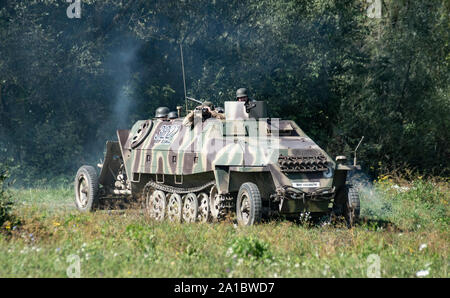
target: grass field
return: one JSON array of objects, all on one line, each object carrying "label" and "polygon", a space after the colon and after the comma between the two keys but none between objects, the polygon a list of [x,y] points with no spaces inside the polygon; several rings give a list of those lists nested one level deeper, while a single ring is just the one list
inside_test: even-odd
[{"label": "grass field", "polygon": [[449,225],[449,183],[431,182],[417,179],[413,182],[397,185],[384,176],[371,187],[362,189],[361,206],[362,221],[356,228],[348,229],[339,224],[300,225],[287,221],[278,220],[251,227],[237,227],[231,222],[216,224],[174,224],[153,222],[138,210],[116,211],[102,211],[81,215],[74,207],[72,189],[12,189],[10,193],[14,201],[13,213],[21,223],[7,222],[1,227],[0,240],[0,277],[66,277],[69,266],[73,263],[73,255],[80,259],[80,277],[364,277],[379,273],[380,277],[448,277]]}]

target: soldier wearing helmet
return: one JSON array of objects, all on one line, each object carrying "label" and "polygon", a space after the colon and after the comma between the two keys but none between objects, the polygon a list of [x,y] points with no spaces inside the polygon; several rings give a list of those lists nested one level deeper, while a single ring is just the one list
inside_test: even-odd
[{"label": "soldier wearing helmet", "polygon": [[170,120],[178,118],[178,115],[176,111],[172,111],[168,113],[168,119]]},{"label": "soldier wearing helmet", "polygon": [[239,101],[247,102],[249,101],[248,94],[247,96],[248,90],[245,88],[239,88],[236,92],[236,100]]},{"label": "soldier wearing helmet", "polygon": [[187,115],[183,121],[183,125],[187,126],[191,126],[194,122],[194,117],[195,111],[201,111],[202,113],[202,119],[203,121],[211,117],[223,120],[225,117],[223,114],[216,111],[214,106],[211,101],[206,101],[202,103],[204,104],[198,106],[192,111]]},{"label": "soldier wearing helmet", "polygon": [[248,90],[245,88],[239,88],[236,92],[236,100],[240,102],[244,102],[245,109],[247,113],[249,113],[251,109],[255,108],[256,106],[256,104],[251,102],[253,102],[253,100],[250,100],[247,94]]},{"label": "soldier wearing helmet", "polygon": [[155,114],[155,118],[158,119],[163,120],[167,120],[168,115],[169,111],[169,108],[165,107],[158,107],[156,110]]}]

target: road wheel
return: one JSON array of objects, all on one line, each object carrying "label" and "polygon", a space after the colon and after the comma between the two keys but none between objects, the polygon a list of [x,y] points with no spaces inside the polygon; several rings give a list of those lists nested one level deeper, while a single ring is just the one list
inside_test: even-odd
[{"label": "road wheel", "polygon": [[96,170],[91,166],[85,166],[87,165],[81,167],[78,171],[76,175],[75,182],[75,204],[78,210],[82,212],[87,212],[92,211],[95,206],[98,202],[98,191],[99,187],[98,176]]},{"label": "road wheel", "polygon": [[167,207],[166,198],[164,192],[159,190],[155,190],[151,195],[152,196],[147,197],[147,201],[146,204],[148,212],[151,218],[158,221],[163,221],[165,217],[166,213],[166,205]]},{"label": "road wheel", "polygon": [[185,196],[184,200],[183,211],[183,220],[186,222],[194,222],[197,220],[198,212],[198,201],[197,197],[194,193],[190,193]]},{"label": "road wheel", "polygon": [[204,193],[201,193],[197,196],[199,204],[198,213],[198,221],[204,223],[209,222],[211,217],[210,212],[210,205],[209,198],[208,194]]},{"label": "road wheel", "polygon": [[358,191],[352,186],[354,185],[347,185],[345,190],[346,192],[346,201],[344,207],[344,215],[347,225],[349,228],[354,226],[359,220],[360,212],[360,201]]},{"label": "road wheel", "polygon": [[248,182],[243,184],[240,188],[237,199],[236,210],[237,220],[240,225],[248,226],[253,225],[261,221],[262,211],[262,202],[260,193],[258,187],[254,183]]},{"label": "road wheel", "polygon": [[168,201],[167,214],[169,221],[174,222],[178,222],[179,224],[182,220],[182,199],[180,195],[175,193],[171,194]]},{"label": "road wheel", "polygon": [[215,185],[211,188],[210,193],[210,199],[209,197],[210,205],[210,212],[212,217],[214,221],[218,222],[224,219],[226,214],[227,214],[227,210],[224,203],[226,201],[224,196],[219,194],[216,186]]}]

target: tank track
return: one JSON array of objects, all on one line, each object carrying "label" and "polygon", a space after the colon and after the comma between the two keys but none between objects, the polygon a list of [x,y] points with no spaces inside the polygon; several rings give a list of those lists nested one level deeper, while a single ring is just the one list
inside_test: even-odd
[{"label": "tank track", "polygon": [[148,191],[149,188],[153,188],[164,192],[181,194],[185,194],[199,192],[215,184],[215,181],[212,181],[200,186],[188,188],[184,188],[171,186],[158,183],[152,180],[150,180],[145,186],[145,191]]},{"label": "tank track", "polygon": [[[184,194],[201,192],[201,191],[214,185],[216,181],[211,181],[207,183],[200,186],[187,188],[176,187],[159,183],[151,180],[144,186],[144,194],[148,193],[150,189],[154,189],[162,191],[168,193]],[[218,221],[225,219],[226,215],[232,211],[234,207],[234,201],[232,196],[223,196],[223,195],[218,198],[220,201],[218,205],[219,209],[217,220]]]}]

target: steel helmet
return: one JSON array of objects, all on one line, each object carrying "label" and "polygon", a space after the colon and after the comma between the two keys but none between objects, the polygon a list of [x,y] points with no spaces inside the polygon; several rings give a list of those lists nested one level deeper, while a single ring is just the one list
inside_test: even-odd
[{"label": "steel helmet", "polygon": [[159,107],[156,109],[155,118],[165,118],[167,117],[169,112],[169,108],[165,107]]},{"label": "steel helmet", "polygon": [[168,113],[168,119],[174,119],[178,118],[178,115],[176,111],[172,111]]},{"label": "steel helmet", "polygon": [[245,88],[239,88],[236,92],[236,98],[247,97],[248,97],[247,92],[249,91]]}]

